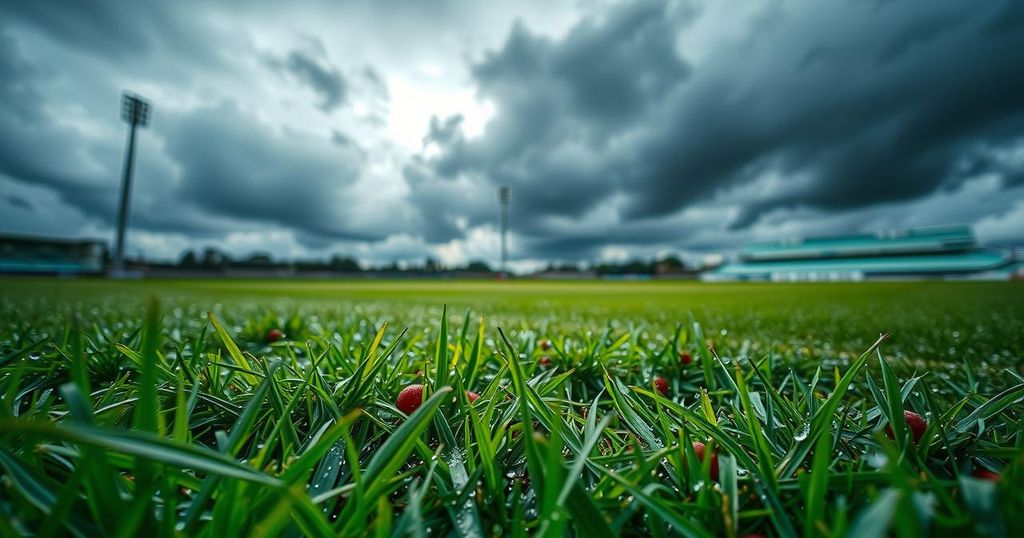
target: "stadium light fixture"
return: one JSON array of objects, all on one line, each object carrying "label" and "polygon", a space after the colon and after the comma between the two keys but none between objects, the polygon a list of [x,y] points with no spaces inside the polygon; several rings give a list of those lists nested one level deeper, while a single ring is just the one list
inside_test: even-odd
[{"label": "stadium light fixture", "polygon": [[138,96],[127,92],[122,95],[121,118],[130,125],[123,168],[122,188],[118,216],[118,224],[114,260],[114,270],[121,271],[124,267],[124,250],[125,236],[129,207],[134,156],[136,127],[145,127],[148,123],[150,111],[150,104]]},{"label": "stadium light fixture", "polygon": [[508,216],[508,209],[511,199],[511,188],[507,186],[501,186],[499,189],[499,196],[501,212],[500,215],[501,239],[501,273],[502,277],[507,277],[507,257],[508,259],[507,246]]}]

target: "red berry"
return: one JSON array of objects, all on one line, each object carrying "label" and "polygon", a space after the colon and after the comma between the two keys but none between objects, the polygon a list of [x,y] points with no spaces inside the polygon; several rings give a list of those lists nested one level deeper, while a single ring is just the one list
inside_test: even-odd
[{"label": "red berry", "polygon": [[550,357],[546,356],[542,356],[538,361],[541,366],[547,367],[551,365],[552,363]]},{"label": "red berry", "polygon": [[1000,474],[983,468],[978,467],[970,474],[974,478],[996,482],[1000,480]]},{"label": "red berry", "polygon": [[423,393],[423,385],[419,384],[413,384],[404,388],[398,395],[396,402],[396,407],[405,414],[411,414],[419,408],[422,403]]},{"label": "red berry", "polygon": [[[914,443],[918,443],[927,428],[927,422],[918,414],[911,411],[905,410],[904,415],[907,426],[911,432]],[[886,431],[889,438],[894,438],[894,433],[890,424],[886,427]]]},{"label": "red berry", "polygon": [[928,425],[924,418],[918,414],[910,411],[905,411],[904,413],[906,422],[912,433],[915,443],[919,441],[925,432]]},{"label": "red berry", "polygon": [[472,403],[476,401],[479,398],[479,394],[475,393],[476,392],[466,390],[466,396],[469,402]]},{"label": "red berry", "polygon": [[664,395],[668,393],[669,387],[667,380],[665,378],[658,376],[660,377],[655,377],[654,381],[654,385],[657,390]]},{"label": "red berry", "polygon": [[284,337],[284,333],[280,330],[275,328],[276,329],[271,329],[267,332],[266,339],[269,342],[276,342],[280,340]]},{"label": "red berry", "polygon": [[[719,468],[717,454],[712,454],[711,456],[710,471],[711,477],[717,480]],[[692,446],[699,460],[703,463],[705,452],[705,445],[700,442],[694,442]]]},{"label": "red berry", "polygon": [[547,339],[540,339],[539,344],[540,348],[545,351],[549,350],[551,347],[551,342]]},{"label": "red berry", "polygon": [[682,351],[679,355],[681,365],[686,366],[692,364],[693,358],[688,352]]}]

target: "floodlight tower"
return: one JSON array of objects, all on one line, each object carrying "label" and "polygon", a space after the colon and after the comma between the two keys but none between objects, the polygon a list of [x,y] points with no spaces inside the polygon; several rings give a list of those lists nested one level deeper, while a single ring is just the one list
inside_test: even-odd
[{"label": "floodlight tower", "polygon": [[148,124],[150,105],[139,96],[124,92],[122,99],[121,117],[129,126],[129,132],[123,170],[122,188],[118,216],[118,223],[114,261],[114,269],[118,271],[122,270],[124,266],[124,243],[129,205],[134,156],[136,126],[144,127]]},{"label": "floodlight tower", "polygon": [[508,220],[508,209],[511,199],[511,188],[507,186],[501,186],[499,189],[499,196],[501,212],[500,213],[501,239],[501,273],[503,277],[507,276],[507,242]]}]

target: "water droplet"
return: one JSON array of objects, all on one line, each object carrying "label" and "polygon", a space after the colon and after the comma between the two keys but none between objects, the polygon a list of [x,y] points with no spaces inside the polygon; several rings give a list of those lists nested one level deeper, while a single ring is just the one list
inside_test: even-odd
[{"label": "water droplet", "polygon": [[794,440],[798,442],[804,440],[808,437],[810,429],[810,423],[808,422],[803,425],[800,430],[797,431],[794,436]]},{"label": "water droplet", "polygon": [[866,455],[866,459],[868,464],[876,468],[880,468],[886,465],[888,461],[888,458],[886,454],[882,452],[873,452]]}]

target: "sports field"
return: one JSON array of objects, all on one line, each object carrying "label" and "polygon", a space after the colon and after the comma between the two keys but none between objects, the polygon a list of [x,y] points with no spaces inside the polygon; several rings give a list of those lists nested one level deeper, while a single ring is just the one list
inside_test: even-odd
[{"label": "sports field", "polygon": [[[199,316],[212,309],[225,316],[245,320],[287,317],[299,325],[312,316],[334,325],[358,316],[375,325],[387,320],[393,328],[434,329],[445,304],[453,323],[469,312],[474,321],[483,315],[489,325],[571,338],[583,331],[600,332],[610,326],[623,330],[640,327],[657,336],[670,336],[680,325],[685,332],[696,320],[719,350],[749,346],[761,353],[796,349],[823,358],[861,353],[883,332],[891,333],[884,351],[904,366],[916,361],[958,364],[967,357],[980,368],[990,364],[1019,367],[1024,353],[1024,285],[1014,283],[962,282],[904,282],[813,284],[709,284],[696,282],[376,281],[186,280],[112,282],[104,280],[30,280],[0,280],[6,319],[18,318],[11,310],[41,318],[64,318],[70,307],[102,306],[101,312],[140,317],[147,300],[155,296],[167,307],[183,308]],[[296,340],[310,335],[291,334]]]},{"label": "sports field", "polygon": [[689,282],[294,281],[218,280],[139,281],[3,279],[0,293],[0,531],[88,535],[504,535],[873,536],[965,533],[996,536],[1023,532],[1024,483],[1024,287],[1019,283],[706,284]]}]

